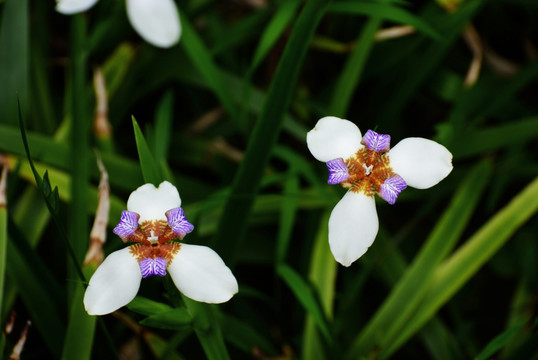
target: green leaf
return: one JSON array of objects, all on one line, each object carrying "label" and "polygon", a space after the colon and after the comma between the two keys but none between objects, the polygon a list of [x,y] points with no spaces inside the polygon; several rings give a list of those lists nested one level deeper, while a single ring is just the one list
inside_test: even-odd
[{"label": "green leaf", "polygon": [[174,108],[173,103],[174,99],[172,91],[167,91],[162,98],[158,105],[155,117],[155,124],[154,137],[152,142],[153,144],[153,153],[156,160],[162,161],[166,159],[167,157],[169,147],[172,133],[172,128],[173,112]]},{"label": "green leaf", "polygon": [[538,117],[533,117],[514,121],[500,125],[490,127],[483,129],[471,129],[464,132],[455,139],[455,144],[453,153],[454,157],[462,158],[484,153],[490,151],[498,150],[504,147],[513,146],[518,146],[529,142],[538,137]]},{"label": "green leaf", "polygon": [[291,100],[304,58],[314,31],[324,13],[329,0],[308,0],[294,27],[292,34],[287,44],[272,81],[263,107],[250,138],[244,158],[235,177],[219,223],[219,237],[215,239],[214,248],[233,268],[236,255],[245,235],[250,211],[264,171],[268,163],[281,128],[284,115]]},{"label": "green leaf", "polygon": [[192,319],[190,314],[185,307],[180,307],[161,312],[151,315],[140,321],[141,325],[148,326],[164,329],[175,330],[179,330],[184,329],[192,324]]},{"label": "green leaf", "polygon": [[381,25],[381,21],[377,16],[369,20],[359,35],[357,42],[358,44],[350,55],[342,72],[341,72],[332,97],[328,113],[335,116],[344,117],[346,113],[355,90],[358,84],[364,67],[373,45],[374,41],[374,36]]},{"label": "green leaf", "polygon": [[41,335],[44,341],[54,358],[60,358],[63,340],[66,328],[58,308],[66,307],[62,298],[63,290],[36,252],[32,250],[23,238],[14,238],[10,236],[7,245],[7,251],[6,268],[9,279],[13,282],[19,293],[32,320],[33,324]]},{"label": "green leaf", "polygon": [[[96,322],[98,318],[95,316],[90,316],[86,311],[83,302],[86,287],[79,283],[75,289],[69,313],[69,320],[66,332],[62,355],[62,359],[67,360],[76,358],[81,360],[91,358]],[[88,266],[83,269],[84,274],[89,279],[96,269],[92,266]]]},{"label": "green leaf", "polygon": [[235,123],[238,129],[245,130],[245,124],[240,122],[240,118],[233,102],[223,80],[221,72],[213,60],[209,51],[203,42],[197,34],[196,30],[191,24],[188,18],[184,16],[182,11],[179,11],[181,18],[181,24],[183,28],[182,36],[180,44],[185,50],[194,65],[203,77],[208,85],[213,90],[228,113],[230,117]]},{"label": "green leaf", "polygon": [[246,322],[240,320],[232,315],[222,314],[221,319],[222,328],[225,339],[248,355],[252,354],[252,349],[258,348],[268,355],[276,355],[277,351],[269,341]]},{"label": "green leaf", "polygon": [[487,184],[491,170],[490,162],[482,162],[471,171],[456,192],[447,208],[419,253],[378,311],[354,341],[348,358],[355,358],[360,354],[368,354],[376,348],[384,348],[388,347],[406,324],[414,310],[418,307],[429,288],[428,283],[434,276],[437,266],[455,245],[469,220]]},{"label": "green leaf", "polygon": [[[335,293],[335,284],[337,272],[337,263],[334,258],[330,249],[328,241],[328,222],[330,214],[327,211],[321,219],[319,228],[316,237],[312,254],[309,275],[309,279],[318,295],[322,306],[325,318],[332,319],[333,315],[333,304]],[[306,359],[311,359],[316,358],[319,354],[323,354],[323,350],[317,330],[316,326],[316,322],[311,314],[308,314],[305,323],[305,329],[303,335],[303,350],[302,357]]]},{"label": "green leaf", "polygon": [[386,3],[343,1],[332,4],[327,11],[334,13],[367,15],[376,18],[393,21],[405,25],[409,25],[426,35],[438,40],[443,37],[425,21],[409,12],[399,7]]},{"label": "green leaf", "polygon": [[311,315],[323,335],[328,342],[332,342],[332,338],[330,333],[324,313],[319,304],[311,288],[301,277],[298,273],[286,264],[281,264],[277,266],[277,272],[292,291],[301,304],[305,309],[309,315]]},{"label": "green leaf", "polygon": [[140,162],[140,165],[145,182],[155,184],[153,185],[158,186],[163,180],[160,170],[150,150],[142,132],[133,115],[132,120],[134,131],[135,138]]},{"label": "green leaf", "polygon": [[538,209],[538,177],[517,195],[502,209],[498,212],[472,236],[449,258],[437,268],[420,305],[416,310],[414,314],[404,326],[386,351],[387,356],[397,349],[432,317],[438,309],[446,303],[495,253],[504,243],[510,239],[514,232],[528,220]]},{"label": "green leaf", "polygon": [[494,354],[505,346],[514,336],[518,334],[528,321],[527,319],[526,319],[511,327],[500,334],[490,341],[484,348],[475,358],[475,360],[487,360],[491,358]]},{"label": "green leaf", "polygon": [[256,48],[251,65],[250,71],[252,71],[258,67],[261,62],[283,33],[286,28],[291,22],[301,2],[297,0],[287,0],[279,2],[276,13],[272,16],[271,20],[263,32]]},{"label": "green leaf", "polygon": [[174,308],[166,304],[159,302],[140,296],[136,296],[128,305],[127,303],[127,308],[132,311],[143,315],[150,316],[154,315],[159,313],[166,312],[173,310]]},{"label": "green leaf", "polygon": [[12,124],[16,124],[17,120],[17,101],[19,98],[26,110],[29,105],[29,51],[29,0],[7,0],[2,8],[2,16],[0,24],[0,85],[0,118],[4,122]]},{"label": "green leaf", "polygon": [[205,354],[209,360],[226,360],[230,359],[216,314],[217,308],[208,304],[197,302],[183,295],[182,298],[193,320],[193,327],[202,346]]},{"label": "green leaf", "polygon": [[299,179],[293,166],[288,172],[288,176],[284,184],[284,192],[281,207],[279,229],[277,240],[276,260],[277,264],[284,262],[289,243],[290,242],[298,208],[298,199],[297,195],[299,192]]},{"label": "green leaf", "polygon": [[[6,204],[0,204],[0,319],[3,319],[3,313],[5,285],[6,255],[7,247],[7,217]],[[5,197],[5,193],[0,195],[0,197]],[[2,191],[1,186],[0,187],[0,191]],[[0,351],[2,351],[1,347]]]},{"label": "green leaf", "polygon": [[128,72],[131,63],[135,55],[135,51],[131,44],[125,43],[121,43],[103,64],[102,68],[106,82],[107,93],[109,97],[113,96]]},{"label": "green leaf", "polygon": [[19,103],[18,111],[20,131],[27,159],[37,186],[39,190],[42,194],[48,209],[51,214],[59,231],[59,238],[62,240],[66,247],[75,269],[76,273],[82,282],[86,280],[83,274],[78,260],[76,254],[67,237],[61,220],[58,215],[54,210],[53,206],[56,206],[54,202],[59,196],[56,188],[52,195],[53,203],[50,196],[45,196],[50,190],[50,184],[46,191],[43,185],[44,182],[35,167],[31,157],[24,124],[21,111],[20,105]]}]

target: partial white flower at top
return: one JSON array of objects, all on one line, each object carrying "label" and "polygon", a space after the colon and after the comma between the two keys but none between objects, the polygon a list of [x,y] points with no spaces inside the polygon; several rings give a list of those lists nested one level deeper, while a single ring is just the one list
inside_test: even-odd
[{"label": "partial white flower at top", "polygon": [[90,280],[84,296],[84,304],[87,312],[91,315],[102,315],[110,313],[129,303],[136,295],[140,286],[141,279],[150,276],[165,276],[168,271],[177,288],[186,296],[197,301],[209,303],[220,303],[228,301],[238,290],[238,284],[233,274],[217,253],[208,247],[181,243],[175,239],[182,240],[194,227],[187,220],[181,207],[181,200],[177,190],[171,183],[164,181],[157,188],[152,184],[146,184],[140,187],[130,195],[127,205],[128,211],[123,211],[119,224],[112,230],[125,242],[130,241],[136,244],[111,253],[98,268]]},{"label": "partial white flower at top", "polygon": [[[177,7],[173,0],[126,0],[127,15],[131,24],[136,31],[144,40],[157,47],[168,48],[178,43],[181,35],[181,26]],[[85,11],[92,7],[98,0],[57,0],[56,10],[61,13],[68,15]]]},{"label": "partial white flower at top", "polygon": [[344,266],[349,266],[366,252],[375,239],[379,227],[374,198],[376,193],[390,204],[394,204],[399,194],[408,186],[420,189],[424,189],[434,186],[448,175],[452,169],[452,154],[443,146],[431,140],[416,137],[404,139],[390,150],[390,135],[379,134],[369,129],[362,138],[360,130],[353,122],[335,117],[324,117],[318,121],[316,125],[307,135],[307,146],[314,157],[318,160],[326,163],[329,171],[329,184],[340,184],[349,190],[332,211],[329,221],[329,244],[335,259]]}]

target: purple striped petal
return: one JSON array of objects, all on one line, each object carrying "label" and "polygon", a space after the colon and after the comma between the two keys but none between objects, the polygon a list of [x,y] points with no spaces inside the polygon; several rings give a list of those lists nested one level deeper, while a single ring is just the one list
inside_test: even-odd
[{"label": "purple striped petal", "polygon": [[139,262],[140,270],[143,278],[155,275],[160,276],[165,276],[166,274],[167,260],[160,257],[156,257],[155,259],[150,258],[146,258],[140,261]]},{"label": "purple striped petal", "polygon": [[134,234],[138,226],[139,214],[129,211],[123,211],[121,215],[121,219],[117,226],[112,231],[121,238],[124,239]]},{"label": "purple striped petal", "polygon": [[167,218],[168,224],[172,230],[175,234],[179,235],[181,240],[186,234],[191,232],[195,228],[186,218],[182,209],[178,207],[167,211],[165,214]]},{"label": "purple striped petal", "polygon": [[329,171],[329,175],[328,184],[338,184],[348,179],[350,175],[349,175],[347,166],[342,158],[338,158],[330,161],[326,163]]},{"label": "purple striped petal", "polygon": [[398,175],[389,178],[382,184],[380,188],[381,188],[379,193],[381,197],[390,204],[394,204],[398,196],[407,186],[407,185],[403,178]]},{"label": "purple striped petal", "polygon": [[390,148],[390,135],[382,134],[377,133],[369,129],[363,137],[362,142],[370,149],[379,152],[387,152]]}]

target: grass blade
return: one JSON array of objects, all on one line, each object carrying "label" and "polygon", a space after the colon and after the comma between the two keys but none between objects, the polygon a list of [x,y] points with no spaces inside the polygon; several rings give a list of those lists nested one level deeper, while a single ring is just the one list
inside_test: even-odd
[{"label": "grass blade", "polygon": [[152,154],[141,130],[133,115],[132,120],[137,148],[140,162],[141,169],[145,182],[155,184],[153,185],[158,186],[163,180],[159,167],[156,162]]},{"label": "grass blade", "polygon": [[293,166],[288,172],[288,176],[284,183],[284,191],[280,214],[279,229],[277,240],[276,261],[276,265],[284,262],[292,234],[293,226],[294,225],[298,207],[298,199],[296,195],[299,193],[299,179]]},{"label": "grass blade", "polygon": [[457,191],[451,202],[412,264],[407,270],[402,278],[368,324],[355,340],[350,351],[348,358],[356,358],[360,354],[368,354],[376,348],[387,347],[391,340],[407,322],[412,312],[419,304],[428,289],[427,285],[432,277],[437,266],[455,245],[477,204],[479,199],[487,184],[488,175],[491,171],[491,165],[487,162],[483,162],[473,169]]},{"label": "grass blade", "polygon": [[292,20],[301,2],[296,0],[286,0],[279,3],[277,11],[272,18],[270,22],[266,27],[259,41],[252,60],[250,71],[254,71],[265,57]]},{"label": "grass blade", "polygon": [[442,38],[438,32],[422,19],[405,10],[387,2],[383,3],[376,3],[344,1],[332,4],[327,11],[334,13],[355,14],[367,15],[372,17],[396,22],[405,25],[409,25],[426,35],[438,40]]},{"label": "grass blade", "polygon": [[526,319],[511,327],[500,334],[490,341],[486,346],[475,358],[475,360],[487,360],[491,358],[494,354],[505,346],[514,336],[518,334],[523,327],[528,323],[528,319]]},{"label": "grass blade", "polygon": [[13,124],[17,124],[17,99],[21,100],[24,106],[28,106],[29,102],[29,34],[29,0],[7,0],[2,8],[2,16],[0,30],[0,82],[2,85],[0,91],[0,119],[8,123]]},{"label": "grass blade", "polygon": [[266,98],[264,105],[249,141],[245,155],[233,182],[230,195],[226,202],[224,210],[219,222],[219,237],[215,239],[214,248],[233,268],[236,255],[245,235],[250,211],[264,171],[268,163],[282,125],[283,118],[291,99],[300,71],[301,66],[314,31],[324,12],[329,0],[308,0],[296,23],[278,66]]},{"label": "grass blade", "polygon": [[394,339],[385,354],[390,355],[429,320],[441,306],[445,304],[494,254],[504,243],[510,239],[511,235],[538,210],[538,177],[517,195],[464,244],[459,250],[437,268],[421,304],[416,310],[414,315],[405,325]]},{"label": "grass blade", "polygon": [[332,341],[332,339],[326,319],[314,294],[311,287],[304,281],[298,273],[286,264],[281,264],[277,266],[277,271],[279,275],[293,292],[301,304],[312,317],[316,323],[316,324],[327,341]]},{"label": "grass blade", "polygon": [[[329,213],[325,213],[320,222],[320,228],[317,234],[312,255],[309,274],[309,279],[313,285],[319,297],[324,314],[327,319],[331,320],[333,316],[333,310],[332,308],[335,294],[334,293],[337,270],[337,264],[330,250],[328,240],[328,225]],[[312,314],[308,314],[305,322],[305,326],[303,338],[303,352],[302,357],[306,359],[313,359],[324,353],[321,344],[315,321]]]},{"label": "grass blade", "polygon": [[216,64],[215,64],[209,51],[197,34],[195,29],[187,18],[182,15],[183,11],[180,11],[181,17],[181,22],[183,29],[181,44],[190,58],[192,62],[219,99],[221,103],[227,111],[231,119],[240,130],[245,130],[245,124],[239,122],[240,118],[233,102],[223,80],[222,75]]},{"label": "grass blade", "polygon": [[[3,310],[4,302],[4,297],[6,260],[7,238],[7,199],[6,195],[7,179],[8,169],[6,164],[2,168],[0,179],[0,320],[4,319]],[[0,349],[0,351],[4,349]]]},{"label": "grass blade", "polygon": [[344,117],[348,108],[355,89],[359,83],[361,74],[374,42],[374,35],[381,25],[382,21],[379,17],[372,17],[367,23],[361,32],[357,40],[357,45],[349,57],[336,85],[329,109],[329,114],[339,117]]}]

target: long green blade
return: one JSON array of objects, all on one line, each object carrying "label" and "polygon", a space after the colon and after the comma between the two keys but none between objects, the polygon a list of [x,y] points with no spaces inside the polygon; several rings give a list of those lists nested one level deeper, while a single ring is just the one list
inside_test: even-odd
[{"label": "long green blade", "polygon": [[476,233],[455,253],[437,268],[421,304],[416,310],[414,315],[405,325],[393,340],[390,347],[384,352],[388,356],[401,346],[404,342],[426,323],[483,265],[493,256],[498,249],[508,241],[518,228],[526,222],[538,209],[538,177],[528,185]]},{"label": "long green blade", "polygon": [[262,110],[256,123],[248,144],[246,153],[232,184],[231,192],[226,202],[223,213],[219,223],[219,236],[216,240],[214,247],[227,263],[234,264],[236,255],[244,237],[252,205],[265,169],[268,163],[281,128],[286,110],[291,100],[300,71],[301,66],[314,31],[324,13],[329,0],[308,0],[296,23],[292,34],[287,44],[270,87]]}]

